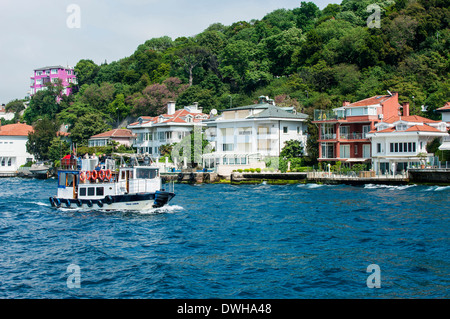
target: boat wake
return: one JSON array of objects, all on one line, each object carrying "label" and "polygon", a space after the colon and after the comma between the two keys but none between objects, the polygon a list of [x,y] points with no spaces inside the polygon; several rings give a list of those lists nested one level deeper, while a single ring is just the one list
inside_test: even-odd
[{"label": "boat wake", "polygon": [[146,215],[153,214],[154,214],[175,213],[179,211],[181,211],[185,209],[181,206],[177,205],[165,205],[165,206],[157,208],[154,208],[146,210],[138,211],[138,213]]},{"label": "boat wake", "polygon": [[367,184],[363,186],[366,189],[390,189],[403,190],[417,186],[415,185],[392,185],[374,184]]},{"label": "boat wake", "polygon": [[428,188],[427,187],[426,191],[431,192],[437,192],[441,191],[450,190],[450,186],[432,186]]}]

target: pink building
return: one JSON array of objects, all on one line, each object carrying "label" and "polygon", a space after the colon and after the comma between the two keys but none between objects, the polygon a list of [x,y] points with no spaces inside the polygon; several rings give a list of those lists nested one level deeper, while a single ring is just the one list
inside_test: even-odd
[{"label": "pink building", "polygon": [[63,94],[70,95],[72,92],[71,84],[77,85],[77,81],[75,73],[73,69],[68,67],[66,68],[62,66],[49,66],[33,70],[35,75],[31,77],[31,83],[30,85],[31,89],[30,96],[32,96],[41,90],[45,89],[46,83],[50,82],[56,84],[59,78],[62,82],[63,90]]}]

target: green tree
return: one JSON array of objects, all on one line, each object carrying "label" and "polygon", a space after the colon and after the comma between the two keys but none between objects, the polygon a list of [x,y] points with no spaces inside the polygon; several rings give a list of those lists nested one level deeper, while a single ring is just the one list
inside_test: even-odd
[{"label": "green tree", "polygon": [[80,145],[87,144],[87,141],[91,136],[105,132],[111,129],[109,125],[105,123],[104,117],[98,113],[89,113],[79,118],[74,127],[73,127],[71,131],[71,138],[73,142]]},{"label": "green tree", "polygon": [[27,152],[34,155],[37,159],[42,160],[46,160],[50,159],[49,154],[49,148],[53,140],[56,136],[56,132],[58,131],[58,126],[51,120],[47,118],[44,118],[37,121],[34,127],[34,131],[28,134],[28,140],[26,144]]},{"label": "green tree", "polygon": [[189,86],[193,86],[194,76],[194,69],[200,66],[209,58],[210,54],[209,50],[203,47],[195,45],[191,45],[180,48],[176,53],[178,57],[178,64],[180,64],[184,70],[188,75],[189,82]]},{"label": "green tree", "polygon": [[53,161],[54,162],[59,160],[63,157],[68,154],[70,154],[70,144],[58,136],[52,139],[48,148],[48,159]]},{"label": "green tree", "polygon": [[79,85],[81,86],[85,84],[90,84],[94,83],[96,77],[99,71],[100,67],[91,60],[87,59],[81,59],[76,65],[74,69],[75,72],[77,76],[77,80]]},{"label": "green tree", "polygon": [[61,81],[56,85],[50,82],[46,84],[45,89],[38,92],[31,98],[29,106],[25,111],[23,117],[25,121],[29,124],[34,123],[37,119],[42,118],[53,119],[60,110],[60,105],[58,101],[61,95],[62,90]]},{"label": "green tree", "polygon": [[304,154],[304,147],[300,141],[296,140],[290,140],[285,142],[285,145],[282,150],[280,154],[280,157],[284,158],[284,157],[289,159],[292,158],[302,157]]}]

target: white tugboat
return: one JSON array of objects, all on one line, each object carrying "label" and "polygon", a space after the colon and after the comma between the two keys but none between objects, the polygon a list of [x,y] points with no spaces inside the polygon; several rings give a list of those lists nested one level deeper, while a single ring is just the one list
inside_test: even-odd
[{"label": "white tugboat", "polygon": [[[114,160],[109,160],[100,168],[97,159],[83,159],[79,168],[76,160],[72,159],[62,162],[64,169],[58,170],[58,187],[57,196],[49,198],[51,206],[57,208],[82,208],[104,210],[129,210],[138,211],[161,207],[167,204],[175,195],[173,191],[173,184],[163,184],[158,167],[139,165],[128,167],[122,164],[117,170]],[[170,190],[164,187],[172,188]]]}]

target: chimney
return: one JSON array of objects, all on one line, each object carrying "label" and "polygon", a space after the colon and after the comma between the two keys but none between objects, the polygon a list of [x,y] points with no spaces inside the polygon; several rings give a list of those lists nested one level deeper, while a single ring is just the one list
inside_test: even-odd
[{"label": "chimney", "polygon": [[344,101],[343,104],[344,107],[350,105],[350,101]]},{"label": "chimney", "polygon": [[175,112],[175,102],[171,101],[167,103],[167,114],[169,115],[173,115]]},{"label": "chimney", "polygon": [[198,110],[198,105],[199,103],[198,102],[194,102],[193,105],[194,105],[194,109],[197,110]]},{"label": "chimney", "polygon": [[404,102],[403,105],[403,116],[408,116],[410,115],[409,106],[410,108],[409,102]]}]

